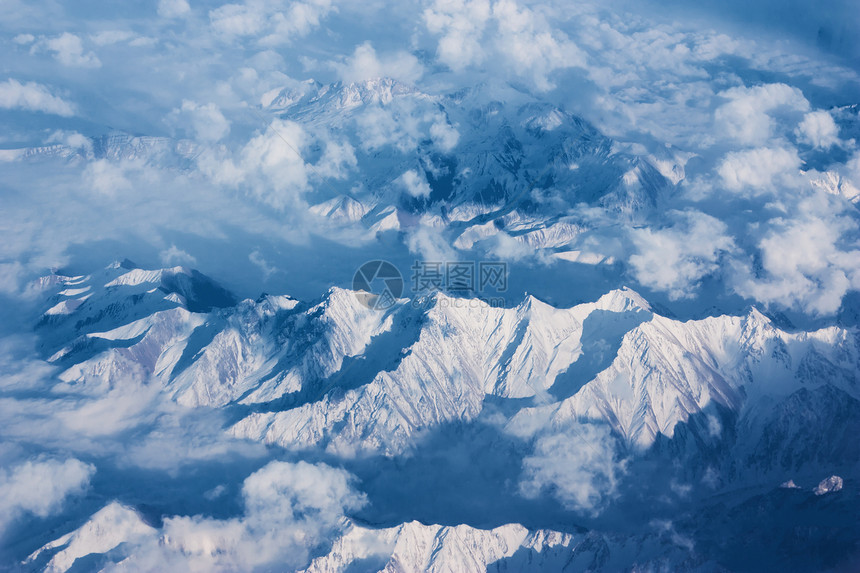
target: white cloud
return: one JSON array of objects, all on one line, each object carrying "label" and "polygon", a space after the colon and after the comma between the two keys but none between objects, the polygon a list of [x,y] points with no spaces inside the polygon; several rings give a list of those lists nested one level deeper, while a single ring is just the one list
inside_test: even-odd
[{"label": "white cloud", "polygon": [[262,271],[263,275],[266,280],[277,272],[279,270],[268,262],[259,250],[254,250],[249,255],[249,261],[256,266]]},{"label": "white cloud", "polygon": [[176,245],[172,245],[158,254],[163,265],[170,267],[178,265],[192,265],[196,264],[196,259],[191,255],[185,251],[176,247]]},{"label": "white cloud", "polygon": [[353,477],[345,471],[322,464],[271,462],[247,478],[241,491],[245,509],[244,516],[222,520],[197,516],[177,516],[165,518],[161,532],[132,547],[130,557],[119,566],[123,570],[215,571],[246,571],[272,567],[293,569],[306,565],[312,549],[337,535],[343,526],[345,513],[361,508],[367,501],[352,488]]},{"label": "white cloud", "polygon": [[52,94],[46,86],[33,82],[21,83],[14,79],[9,79],[0,84],[0,108],[9,109],[20,109],[54,114],[67,117],[74,115],[75,111],[72,105],[61,98]]},{"label": "white cloud", "polygon": [[618,494],[618,483],[625,470],[625,464],[616,458],[614,441],[607,427],[578,423],[575,428],[570,428],[566,431],[540,436],[536,441],[533,454],[523,459],[524,475],[520,483],[520,490],[523,495],[530,498],[536,497],[547,490],[562,502],[565,507],[595,516]]},{"label": "white cloud", "polygon": [[811,112],[806,114],[798,127],[796,132],[799,140],[820,149],[827,149],[839,143],[839,129],[829,112],[822,110]]},{"label": "white cloud", "polygon": [[0,468],[0,531],[11,521],[27,513],[42,517],[46,517],[60,510],[67,499],[84,493],[96,468],[76,459],[61,461],[49,459],[39,459],[25,462],[8,469]]},{"label": "white cloud", "polygon": [[40,43],[44,48],[53,53],[55,59],[65,66],[75,67],[96,68],[101,66],[101,62],[92,51],[86,53],[82,41],[77,35],[66,32],[59,36],[52,38],[43,39]]},{"label": "white cloud", "polygon": [[849,160],[845,164],[843,170],[849,182],[855,197],[860,197],[860,150],[857,150]]},{"label": "white cloud", "polygon": [[90,36],[91,41],[98,46],[105,46],[128,41],[134,38],[135,34],[126,30],[104,30],[106,31],[99,32]]},{"label": "white cloud", "polygon": [[444,235],[439,230],[424,224],[418,224],[407,230],[406,243],[410,252],[422,257],[422,260],[436,262],[456,261],[460,259],[455,251],[445,239]]},{"label": "white cloud", "polygon": [[309,140],[309,136],[299,124],[289,121],[274,119],[267,129],[251,138],[237,155],[228,154],[225,149],[212,149],[200,156],[197,161],[201,171],[218,184],[236,188],[244,188],[252,197],[280,210],[300,202],[300,197],[309,187],[309,170],[301,155],[302,151]]},{"label": "white cloud", "polygon": [[396,181],[410,195],[414,197],[427,197],[431,194],[431,189],[423,174],[419,174],[416,170],[408,170],[401,175]]},{"label": "white cloud", "polygon": [[457,129],[442,118],[431,125],[430,130],[430,135],[433,142],[440,150],[447,153],[453,150],[459,141],[460,135]]},{"label": "white cloud", "polygon": [[352,169],[356,168],[358,164],[354,149],[348,141],[343,141],[339,142],[331,140],[327,140],[325,144],[325,148],[322,156],[314,166],[314,173],[322,177],[338,179],[345,179]]},{"label": "white cloud", "polygon": [[165,18],[176,18],[184,16],[190,13],[190,6],[187,0],[159,0],[157,11],[158,15]]},{"label": "white cloud", "polygon": [[267,131],[251,139],[242,150],[240,164],[245,172],[261,175],[265,182],[254,186],[253,190],[256,197],[279,208],[283,208],[308,188],[308,172],[304,161],[299,154],[307,141],[307,135],[301,126],[292,122],[280,120],[274,120]]},{"label": "white cloud", "polygon": [[698,211],[675,212],[669,215],[677,221],[673,225],[662,229],[640,228],[631,230],[631,237],[636,253],[629,257],[630,268],[636,279],[645,286],[666,292],[674,299],[692,296],[701,279],[720,270],[719,260],[722,254],[735,249],[734,241],[727,233],[728,228],[722,221]]},{"label": "white cloud", "polygon": [[852,215],[834,213],[833,202],[839,200],[830,196],[821,195],[808,197],[797,205],[797,215],[793,218],[780,218],[768,223],[758,245],[760,256],[760,270],[751,265],[735,264],[734,289],[741,294],[762,302],[801,309],[812,314],[825,315],[833,314],[839,309],[844,295],[851,289],[860,289],[860,250],[856,241],[860,228]]},{"label": "white cloud", "polygon": [[780,111],[803,112],[809,109],[809,103],[800,90],[782,83],[776,83],[749,87],[737,87],[721,92],[720,96],[730,100],[715,111],[715,126],[720,133],[737,142],[748,145],[763,145],[773,137],[776,124],[773,114]]},{"label": "white cloud", "polygon": [[337,64],[336,68],[341,79],[347,83],[351,83],[380,78],[391,78],[408,83],[413,83],[419,79],[423,73],[423,68],[417,58],[406,52],[400,51],[389,54],[378,55],[369,41],[358,46],[350,57],[342,64]]},{"label": "white cloud", "polygon": [[549,74],[558,69],[585,66],[585,56],[577,46],[563,33],[553,29],[533,11],[525,7],[521,8],[512,0],[500,0],[493,5],[493,15],[496,19],[499,33],[496,39],[499,52],[505,56],[508,62],[519,75],[532,78],[537,89],[543,91],[553,88],[554,84],[549,80]]},{"label": "white cloud", "polygon": [[717,169],[725,188],[735,191],[740,191],[746,189],[755,194],[772,188],[779,185],[791,185],[797,181],[800,171],[801,161],[795,150],[783,148],[758,148],[749,150],[728,153]]},{"label": "white cloud", "polygon": [[540,260],[540,255],[526,242],[511,236],[503,231],[499,231],[487,239],[484,243],[490,254],[497,259],[503,261],[519,261],[528,258],[534,260]]},{"label": "white cloud", "polygon": [[144,47],[153,46],[158,44],[158,38],[151,37],[139,36],[134,38],[129,41],[129,46],[136,47]]},{"label": "white cloud", "polygon": [[126,176],[126,170],[138,167],[128,162],[114,162],[107,159],[98,159],[88,164],[84,173],[84,179],[91,189],[102,195],[112,197],[118,193],[128,191],[132,189],[132,183]]},{"label": "white cloud", "polygon": [[320,25],[322,19],[334,10],[330,0],[313,0],[305,2],[292,2],[287,9],[283,11],[284,3],[276,0],[252,0],[239,4],[226,4],[209,12],[210,23],[214,31],[226,40],[239,37],[257,36],[261,45],[277,45],[289,42],[295,38],[304,37]]},{"label": "white cloud", "polygon": [[31,44],[37,39],[31,34],[19,34],[13,38],[13,42],[20,45],[26,45]]},{"label": "white cloud", "polygon": [[416,114],[413,106],[405,102],[393,102],[387,106],[369,106],[355,119],[362,148],[368,151],[372,151],[390,145],[394,146],[403,153],[414,151],[417,147],[419,141],[425,136],[422,132],[422,117]]},{"label": "white cloud", "polygon": [[265,24],[266,15],[257,2],[253,5],[241,4],[226,4],[216,9],[212,10],[209,14],[211,25],[216,32],[228,37],[255,35],[260,32]]},{"label": "white cloud", "polygon": [[556,70],[584,65],[585,59],[582,51],[561,31],[553,29],[542,15],[511,0],[501,0],[491,3],[485,0],[436,0],[431,7],[424,11],[424,20],[429,32],[439,36],[437,55],[439,61],[456,71],[497,59],[504,69],[512,71],[515,75],[532,80],[537,90],[544,91],[554,87],[548,76]]},{"label": "white cloud", "polygon": [[213,103],[201,104],[188,100],[184,100],[181,107],[173,112],[172,117],[178,117],[190,126],[199,141],[206,142],[216,142],[227,136],[230,131],[230,123],[225,117],[217,105]]},{"label": "white cloud", "polygon": [[92,140],[77,132],[70,132],[62,130],[58,130],[50,134],[46,139],[46,143],[56,143],[75,149],[83,150],[86,152],[92,152]]},{"label": "white cloud", "polygon": [[484,49],[481,42],[483,30],[491,15],[491,9],[489,0],[436,0],[432,7],[424,11],[425,24],[430,32],[441,35],[437,49],[437,55],[440,61],[455,70],[461,70],[471,65],[481,63],[485,57]]},{"label": "white cloud", "polygon": [[275,45],[286,42],[296,37],[304,37],[321,24],[321,20],[334,10],[331,0],[314,0],[307,2],[292,2],[287,12],[277,12],[272,16],[271,21],[274,25],[271,34],[264,39],[264,43]]}]

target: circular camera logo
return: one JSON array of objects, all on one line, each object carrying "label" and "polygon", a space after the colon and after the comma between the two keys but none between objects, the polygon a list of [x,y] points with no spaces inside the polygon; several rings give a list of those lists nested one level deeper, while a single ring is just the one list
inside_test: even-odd
[{"label": "circular camera logo", "polygon": [[393,306],[403,293],[404,283],[402,276],[398,269],[391,262],[380,260],[365,262],[357,270],[353,279],[353,290],[358,292],[359,300],[367,307],[376,310],[385,310]]}]

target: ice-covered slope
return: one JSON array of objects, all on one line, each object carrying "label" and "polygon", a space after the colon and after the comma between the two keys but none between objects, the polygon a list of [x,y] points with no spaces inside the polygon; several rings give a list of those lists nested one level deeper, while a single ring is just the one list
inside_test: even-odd
[{"label": "ice-covered slope", "polygon": [[624,324],[651,316],[646,303],[631,290],[612,292],[598,301],[567,309],[556,309],[532,297],[513,309],[494,308],[481,301],[437,295],[428,310],[421,315],[422,325],[417,340],[403,349],[405,354],[394,369],[378,373],[365,385],[281,412],[253,413],[232,428],[235,435],[278,444],[288,448],[327,447],[343,452],[374,451],[397,453],[408,447],[411,437],[422,430],[451,421],[472,420],[480,413],[485,397],[528,398],[545,394],[559,373],[564,371],[582,355],[583,344],[594,344],[593,340],[582,340],[583,324],[592,314],[607,315]]},{"label": "ice-covered slope", "polygon": [[154,535],[157,530],[144,522],[134,509],[125,506],[117,502],[112,502],[97,512],[81,527],[45,545],[28,557],[24,565],[39,566],[47,573],[66,573],[80,560],[108,553],[122,544],[132,544]]},{"label": "ice-covered slope", "polygon": [[763,400],[779,400],[801,389],[812,391],[823,386],[834,387],[855,398],[859,396],[860,348],[856,332],[833,327],[810,333],[789,333],[779,330],[760,312],[753,310],[743,317],[722,316],[684,323],[658,316],[628,332],[614,361],[576,394],[561,403],[522,411],[511,425],[523,424],[531,416],[549,419],[552,425],[562,427],[579,419],[608,421],[616,432],[630,443],[643,448],[651,445],[659,433],[672,438],[675,425],[705,411],[711,403],[742,414],[744,407],[754,408]]}]

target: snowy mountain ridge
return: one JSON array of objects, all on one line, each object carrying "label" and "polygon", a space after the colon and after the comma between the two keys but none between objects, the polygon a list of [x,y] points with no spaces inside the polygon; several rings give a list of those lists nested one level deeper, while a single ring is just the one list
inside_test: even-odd
[{"label": "snowy mountain ridge", "polygon": [[[704,416],[699,433],[710,440],[721,437],[720,411],[747,420],[800,392],[834,392],[856,402],[860,396],[860,337],[855,329],[833,326],[812,332],[785,332],[754,308],[744,317],[721,316],[684,322],[657,315],[643,298],[629,289],[615,290],[592,302],[560,310],[529,296],[515,308],[499,308],[438,293],[425,310],[404,300],[384,312],[369,309],[355,292],[333,287],[318,303],[303,303],[284,296],[266,296],[228,306],[233,297],[204,277],[186,269],[153,271],[115,267],[97,278],[47,278],[55,292],[41,324],[50,321],[51,330],[44,333],[47,360],[63,366],[58,377],[65,391],[98,393],[121,379],[124,384],[157,385],[184,407],[224,407],[231,404],[247,413],[229,429],[233,435],[295,450],[322,447],[341,454],[404,452],[424,432],[452,421],[467,422],[479,419],[488,399],[518,404],[502,427],[525,440],[540,432],[586,423],[606,423],[628,448],[645,452],[659,437],[672,440],[676,426]],[[69,333],[67,341],[59,342],[57,333]],[[53,310],[63,303],[66,315]]]}]

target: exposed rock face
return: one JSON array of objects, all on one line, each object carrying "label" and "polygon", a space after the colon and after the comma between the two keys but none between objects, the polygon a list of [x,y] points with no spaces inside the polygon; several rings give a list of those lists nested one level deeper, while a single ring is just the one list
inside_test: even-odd
[{"label": "exposed rock face", "polygon": [[821,481],[814,490],[814,493],[819,496],[840,491],[843,487],[843,479],[838,476],[834,475]]}]

